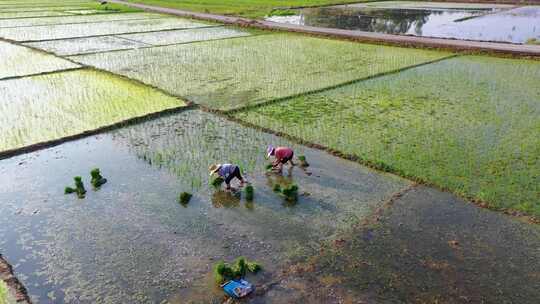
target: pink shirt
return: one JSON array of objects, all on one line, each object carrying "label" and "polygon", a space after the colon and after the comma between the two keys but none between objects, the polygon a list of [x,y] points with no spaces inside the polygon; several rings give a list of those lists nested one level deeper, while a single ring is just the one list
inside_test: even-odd
[{"label": "pink shirt", "polygon": [[279,160],[281,160],[287,158],[291,158],[293,155],[293,151],[291,148],[285,147],[277,147],[275,150],[275,158]]}]

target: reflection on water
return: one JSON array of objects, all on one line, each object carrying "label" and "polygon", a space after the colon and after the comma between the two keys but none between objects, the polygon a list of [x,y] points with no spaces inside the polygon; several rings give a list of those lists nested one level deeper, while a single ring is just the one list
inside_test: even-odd
[{"label": "reflection on water", "polygon": [[[485,12],[480,10],[460,11],[455,10],[445,11],[441,10],[419,9],[370,8],[328,7],[302,10],[302,12],[299,16],[295,16],[300,24],[322,27],[327,27],[344,29],[386,33],[393,34],[405,34],[422,35],[423,29],[433,27],[450,21],[477,16],[484,14]],[[290,20],[295,20],[292,16]]]},{"label": "reflection on water", "polygon": [[487,41],[494,41],[518,43],[524,43],[530,39],[540,39],[540,7],[531,6],[504,10],[500,7],[486,8],[485,6],[474,8],[447,7],[399,6],[392,7],[388,6],[345,5],[341,6],[318,8],[311,8],[299,10],[297,15],[289,16],[275,16],[267,18],[267,20],[284,23],[321,27],[405,35]]}]

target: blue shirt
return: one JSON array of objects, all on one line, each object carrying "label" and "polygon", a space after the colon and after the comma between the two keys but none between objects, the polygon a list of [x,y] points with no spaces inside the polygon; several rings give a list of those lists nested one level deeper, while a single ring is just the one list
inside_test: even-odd
[{"label": "blue shirt", "polygon": [[218,171],[218,175],[224,178],[225,178],[234,172],[237,167],[236,165],[230,164],[222,164]]}]

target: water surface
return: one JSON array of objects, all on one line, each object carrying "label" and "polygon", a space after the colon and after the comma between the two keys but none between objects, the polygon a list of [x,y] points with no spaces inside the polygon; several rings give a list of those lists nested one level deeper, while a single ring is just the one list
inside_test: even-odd
[{"label": "water surface", "polygon": [[[354,163],[341,160],[319,151],[293,145],[298,153],[305,154],[312,165],[309,174],[297,167],[281,176],[264,174],[266,144],[291,144],[279,138],[255,131],[199,111],[186,112],[26,155],[0,161],[0,213],[7,216],[0,217],[0,247],[36,302],[74,303],[156,303],[181,295],[183,304],[191,299],[198,303],[220,303],[224,295],[215,288],[209,275],[213,263],[220,259],[230,260],[242,255],[262,263],[266,271],[250,279],[256,284],[271,283],[293,256],[304,256],[303,252],[315,252],[320,243],[367,215],[381,202],[409,183],[402,179],[368,170]],[[246,175],[255,187],[255,198],[253,202],[207,186],[208,166],[215,162],[233,162],[241,165]],[[288,203],[272,191],[273,183],[288,184],[293,182],[299,184],[301,195],[297,203]],[[85,200],[63,194],[64,187],[72,184],[72,176],[82,175],[88,191]],[[109,181],[97,192],[89,186],[89,170],[98,166]],[[195,194],[187,207],[179,205],[176,198],[183,190]]]},{"label": "water surface", "polygon": [[310,8],[297,10],[297,14],[289,16],[274,16],[266,19],[278,22],[321,27],[334,28],[392,34],[485,41],[492,41],[516,43],[525,43],[531,39],[540,39],[540,6],[513,7],[498,5],[488,6],[484,4],[454,4],[438,5],[439,3],[426,4],[419,2],[407,2],[403,4],[392,2],[381,2],[379,6],[377,3],[358,4],[318,8]]}]

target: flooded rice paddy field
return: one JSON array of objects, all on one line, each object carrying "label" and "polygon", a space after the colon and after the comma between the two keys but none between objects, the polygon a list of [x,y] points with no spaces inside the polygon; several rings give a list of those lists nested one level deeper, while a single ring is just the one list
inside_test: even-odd
[{"label": "flooded rice paddy field", "polygon": [[[175,108],[174,113],[47,149],[0,160],[0,251],[12,264],[36,303],[223,303],[225,294],[214,284],[210,269],[216,261],[244,256],[263,264],[264,272],[247,278],[258,286],[248,303],[403,303],[461,302],[536,303],[540,268],[540,230],[535,226],[475,206],[448,193],[421,186],[394,175],[383,173],[236,123],[229,118],[182,107],[186,104],[174,95],[213,109],[232,110],[255,104],[231,116],[360,156],[384,169],[437,184],[461,194],[488,201],[493,207],[513,207],[538,216],[539,132],[539,67],[536,61],[500,59],[443,52],[372,45],[285,34],[276,34],[148,13],[100,13],[81,1],[0,1],[0,37],[11,40],[0,42],[0,71],[0,152],[103,127],[131,118]],[[208,165],[218,162],[237,163],[256,189],[253,201],[208,186]],[[267,144],[292,146],[298,155],[304,154],[311,167],[286,169],[283,175],[266,174],[264,152]],[[290,204],[271,190],[276,182],[283,186],[295,183],[301,188],[298,202]],[[63,193],[77,175],[82,176],[88,191],[85,200]],[[89,171],[98,166],[108,181],[99,191],[91,189]],[[195,195],[187,206],[178,203],[178,195],[185,190]],[[485,12],[488,6],[461,4],[468,11]],[[66,14],[70,16],[27,17],[34,13]],[[440,9],[442,4],[426,3],[424,9]],[[418,4],[399,3],[403,8]]]},{"label": "flooded rice paddy field", "polygon": [[226,110],[259,103],[323,88],[443,58],[451,55],[450,53],[361,44],[289,34],[266,34],[242,38],[142,49],[138,50],[75,56],[69,57],[74,61],[123,75],[166,90],[170,93],[213,108]]},{"label": "flooded rice paddy field", "polygon": [[539,157],[540,107],[540,63],[533,61],[467,56],[448,59],[440,62],[318,93],[296,98],[236,114],[238,118],[355,155],[374,164],[380,164],[403,175],[417,177],[464,195],[478,198],[501,208],[510,207],[540,215],[538,196],[540,192],[540,161]]},{"label": "flooded rice paddy field", "polygon": [[529,6],[517,7],[508,5],[459,3],[446,3],[406,2],[386,1],[329,7],[300,9],[288,16],[269,16],[267,20],[278,22],[330,28],[334,28],[403,35],[484,41],[492,41],[514,43],[531,43],[540,39],[540,6]]},{"label": "flooded rice paddy field", "polygon": [[60,56],[77,55],[92,53],[101,53],[115,50],[136,49],[147,47],[195,42],[248,36],[255,31],[242,30],[221,26],[207,27],[193,29],[188,31],[184,29],[174,30],[170,30],[159,32],[141,33],[104,36],[84,38],[72,38],[61,40],[27,43],[26,45],[52,52]]},{"label": "flooded rice paddy field", "polygon": [[61,39],[101,35],[101,36],[139,32],[144,32],[177,29],[195,28],[212,26],[214,24],[171,17],[172,18],[157,18],[146,20],[123,20],[111,22],[68,24],[34,26],[30,28],[0,28],[0,37],[7,39],[24,42]]},{"label": "flooded rice paddy field", "polygon": [[0,119],[0,151],[18,148],[37,143],[57,139],[95,129],[147,114],[184,106],[185,102],[147,87],[126,80],[119,77],[91,70],[83,70],[74,71],[0,81],[0,110],[1,114]]},{"label": "flooded rice paddy field", "polygon": [[0,62],[0,80],[2,79],[42,73],[75,68],[80,66],[67,60],[55,57],[49,56],[40,52],[6,42],[0,41],[0,56],[2,59]]},{"label": "flooded rice paddy field", "polygon": [[16,2],[6,1],[0,1],[0,20],[22,18],[55,17],[91,14],[112,13],[112,10],[96,9],[98,3],[91,1],[53,1],[39,2],[20,1]]},{"label": "flooded rice paddy field", "polygon": [[[82,140],[0,162],[2,214],[10,215],[1,219],[0,237],[3,254],[17,262],[15,268],[36,300],[61,302],[152,303],[158,302],[177,292],[194,292],[204,294],[214,286],[208,278],[212,263],[221,258],[229,260],[241,255],[262,263],[267,271],[253,279],[262,283],[269,282],[293,255],[316,248],[321,240],[327,239],[353,222],[369,214],[373,208],[410,183],[405,180],[366,169],[354,163],[338,159],[319,151],[297,146],[297,151],[306,155],[312,165],[311,176],[297,166],[282,177],[265,175],[264,151],[267,143],[295,145],[276,137],[248,129],[206,113],[192,110],[95,137]],[[255,188],[255,198],[252,203],[207,186],[208,165],[221,161],[234,161],[240,164]],[[72,183],[72,176],[82,175],[87,184],[89,169],[98,166],[109,181],[100,191],[89,190],[85,199],[63,195],[64,187]],[[272,185],[277,182],[283,185],[293,182],[299,185],[302,194],[296,204],[287,203],[272,191]],[[191,191],[195,196],[186,208],[176,200],[181,191]],[[222,295],[218,293],[212,296],[221,299]]]},{"label": "flooded rice paddy field", "polygon": [[113,21],[128,20],[143,20],[155,18],[164,18],[165,16],[159,14],[145,13],[126,13],[122,14],[105,14],[86,16],[69,16],[58,18],[26,18],[8,19],[0,20],[0,28],[26,27],[48,25],[68,24],[91,23],[109,22]]}]

